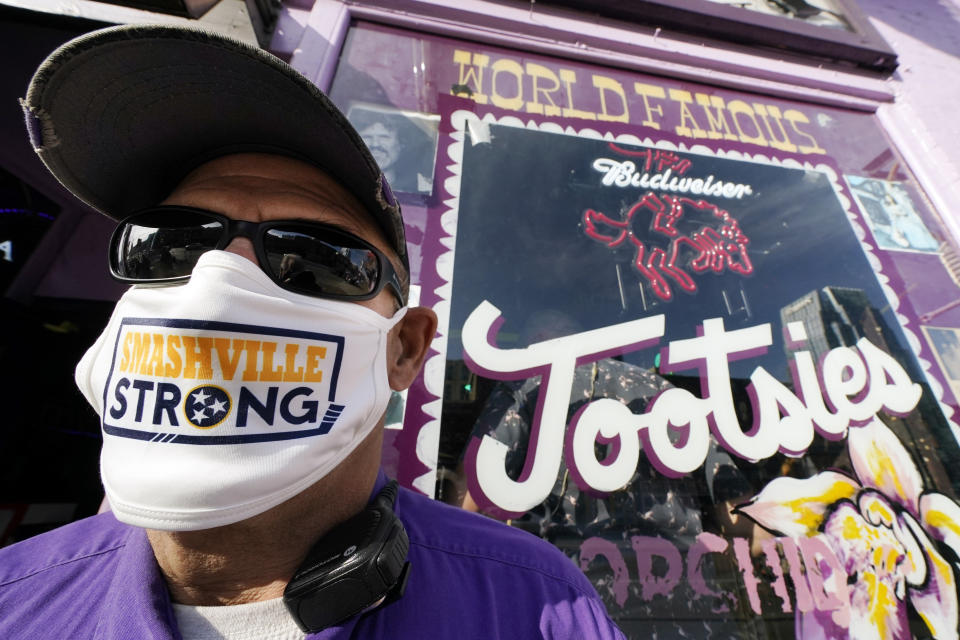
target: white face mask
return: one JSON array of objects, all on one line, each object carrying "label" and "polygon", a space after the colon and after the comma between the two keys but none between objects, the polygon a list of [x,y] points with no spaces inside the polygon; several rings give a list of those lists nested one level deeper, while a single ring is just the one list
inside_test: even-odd
[{"label": "white face mask", "polygon": [[113,511],[121,521],[141,527],[169,530],[197,530],[229,524],[254,516],[291,498],[332,471],[369,434],[385,411],[390,395],[386,366],[387,332],[404,316],[405,308],[390,319],[354,303],[311,298],[282,290],[248,259],[219,250],[202,254],[187,284],[161,287],[134,286],[121,298],[105,331],[78,364],[75,382],[101,418],[104,439],[100,472]]}]

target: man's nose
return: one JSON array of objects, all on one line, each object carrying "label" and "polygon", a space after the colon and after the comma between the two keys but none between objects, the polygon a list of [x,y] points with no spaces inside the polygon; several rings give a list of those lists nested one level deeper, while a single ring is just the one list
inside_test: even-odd
[{"label": "man's nose", "polygon": [[231,252],[244,257],[256,264],[258,263],[253,244],[249,238],[238,236],[233,238],[229,244],[223,249],[226,251]]}]

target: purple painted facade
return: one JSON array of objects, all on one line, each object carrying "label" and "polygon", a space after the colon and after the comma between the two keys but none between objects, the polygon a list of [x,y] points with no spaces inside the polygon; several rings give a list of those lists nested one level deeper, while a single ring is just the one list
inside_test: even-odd
[{"label": "purple painted facade", "polygon": [[[960,271],[955,249],[960,225],[947,204],[957,197],[960,154],[948,144],[955,87],[929,80],[958,72],[957,8],[943,0],[919,12],[872,0],[858,3],[899,57],[900,69],[889,77],[669,33],[544,6],[409,1],[350,3],[323,0],[287,9],[272,47],[329,93],[363,131],[363,113],[407,118],[435,141],[435,165],[408,148],[408,160],[425,180],[401,190],[421,302],[440,314],[439,334],[422,378],[409,394],[403,428],[391,433],[384,454],[401,482],[439,499],[507,519],[554,542],[587,573],[630,638],[708,629],[718,636],[761,623],[768,633],[898,636],[921,615],[937,638],[957,629],[954,571],[920,579],[869,560],[868,541],[888,535],[898,563],[922,557],[929,568],[956,546],[942,518],[953,518],[958,483],[952,479],[960,410]],[[921,505],[923,493],[944,493],[935,507]],[[863,599],[880,604],[878,615],[867,615]]]}]

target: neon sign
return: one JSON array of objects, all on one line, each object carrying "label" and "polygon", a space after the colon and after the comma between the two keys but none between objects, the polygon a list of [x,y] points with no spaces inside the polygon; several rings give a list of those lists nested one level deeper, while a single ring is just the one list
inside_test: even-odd
[{"label": "neon sign", "polygon": [[[744,276],[753,273],[753,266],[747,251],[749,239],[742,231],[737,221],[725,210],[706,201],[666,195],[662,198],[650,191],[628,210],[623,220],[614,219],[601,212],[589,208],[583,215],[583,230],[586,235],[612,249],[631,244],[635,251],[633,265],[647,281],[656,295],[667,302],[674,295],[668,277],[685,292],[692,293],[697,292],[697,286],[685,266],[695,274],[708,272],[721,273],[727,269]],[[681,219],[703,221],[700,228],[688,234],[682,234],[676,226]],[[645,228],[670,240],[666,249],[651,244],[646,238]]]}]

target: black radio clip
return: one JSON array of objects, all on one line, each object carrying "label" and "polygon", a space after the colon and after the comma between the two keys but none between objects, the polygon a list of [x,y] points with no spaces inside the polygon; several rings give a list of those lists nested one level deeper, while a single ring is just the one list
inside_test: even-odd
[{"label": "black radio clip", "polygon": [[406,586],[410,565],[406,558],[409,547],[409,540],[402,524],[393,511],[398,489],[396,481],[391,481],[362,512],[333,528],[313,546],[285,589],[283,599],[288,610],[300,628],[307,633],[315,633],[364,612],[400,598]]}]

